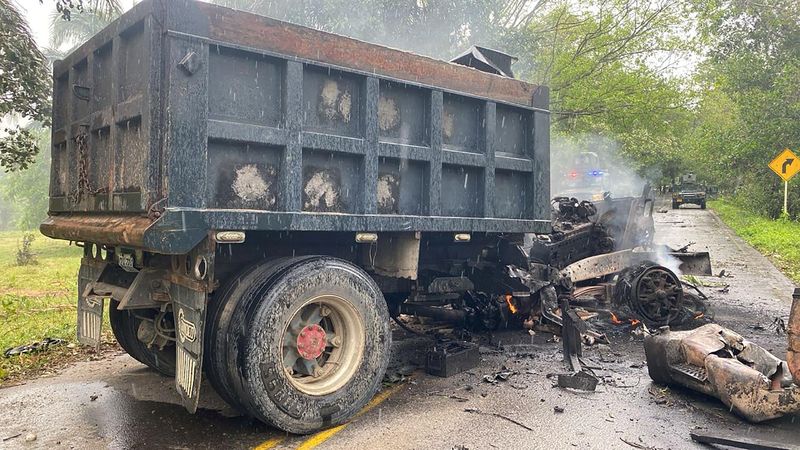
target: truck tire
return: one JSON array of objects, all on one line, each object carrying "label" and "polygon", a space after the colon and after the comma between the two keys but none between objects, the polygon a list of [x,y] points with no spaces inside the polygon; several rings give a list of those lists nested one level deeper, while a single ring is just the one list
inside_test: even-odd
[{"label": "truck tire", "polygon": [[706,210],[706,202],[704,201],[703,200],[700,204],[700,208],[704,210],[705,208]]},{"label": "truck tire", "polygon": [[235,353],[236,343],[230,343],[229,333],[233,316],[240,300],[244,297],[252,295],[251,291],[266,283],[271,283],[274,276],[293,262],[297,262],[303,258],[280,258],[260,263],[246,268],[236,276],[231,277],[222,287],[213,294],[209,306],[206,323],[204,369],[210,384],[223,400],[244,414],[250,415],[249,411],[234,389],[231,377],[236,375],[235,360],[231,361],[229,354],[232,349]]},{"label": "truck tire", "polygon": [[137,337],[137,332],[142,320],[136,315],[155,318],[155,311],[147,310],[126,310],[117,310],[118,302],[112,299],[109,306],[109,317],[112,331],[118,343],[128,355],[165,376],[173,377],[175,373],[175,347],[173,342],[162,349],[150,348]]},{"label": "truck tire", "polygon": [[672,204],[672,209],[677,209],[679,208],[679,204],[677,202],[673,201]]},{"label": "truck tire", "polygon": [[329,257],[314,257],[293,260],[272,271],[271,279],[261,279],[256,289],[247,290],[238,301],[232,319],[228,339],[229,351],[228,360],[236,370],[231,380],[238,397],[254,417],[288,432],[307,434],[342,423],[354,416],[372,397],[379,388],[389,361],[391,338],[388,309],[384,297],[375,282],[361,269],[345,261]]}]

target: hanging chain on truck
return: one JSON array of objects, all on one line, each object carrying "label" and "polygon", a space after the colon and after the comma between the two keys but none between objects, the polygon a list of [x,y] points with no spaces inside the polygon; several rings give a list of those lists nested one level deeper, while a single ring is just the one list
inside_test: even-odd
[{"label": "hanging chain on truck", "polygon": [[80,127],[80,131],[74,138],[78,152],[77,164],[78,172],[78,180],[75,186],[75,188],[70,195],[70,200],[73,205],[77,205],[81,200],[84,193],[88,192],[89,188],[88,165],[88,135],[86,132],[86,127]]}]

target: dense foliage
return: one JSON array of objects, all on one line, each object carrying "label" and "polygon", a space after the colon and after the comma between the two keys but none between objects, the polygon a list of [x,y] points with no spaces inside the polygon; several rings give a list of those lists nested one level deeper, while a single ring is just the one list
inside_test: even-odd
[{"label": "dense foliage", "polygon": [[50,77],[45,58],[34,42],[26,22],[10,0],[0,0],[0,118],[4,118],[4,125],[0,127],[0,167],[7,171],[25,169],[32,163],[39,150],[30,132],[19,125],[19,121],[31,121],[47,122],[49,118]]}]

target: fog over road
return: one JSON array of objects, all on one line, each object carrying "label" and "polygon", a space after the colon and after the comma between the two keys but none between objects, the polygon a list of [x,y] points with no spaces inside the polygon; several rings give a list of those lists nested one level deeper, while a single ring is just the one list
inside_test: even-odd
[{"label": "fog over road", "polygon": [[[451,449],[458,445],[473,449],[498,448],[635,448],[626,442],[646,448],[703,448],[689,440],[689,431],[697,427],[793,443],[800,443],[800,428],[794,423],[799,417],[789,417],[757,426],[745,424],[730,414],[719,402],[688,391],[653,385],[647,373],[641,340],[621,330],[610,335],[613,345],[584,348],[585,356],[605,381],[594,393],[579,394],[557,388],[547,374],[564,372],[560,343],[546,342],[552,336],[542,332],[532,337],[519,331],[495,334],[489,341],[506,345],[519,344],[504,352],[491,345],[482,346],[481,367],[446,379],[427,376],[420,372],[346,427],[319,437],[292,436],[237,416],[204,384],[198,415],[189,415],[180,407],[173,380],[156,375],[123,353],[105,360],[78,364],[53,377],[37,379],[24,385],[0,389],[0,448],[249,448],[267,441],[278,448],[294,448],[305,443],[319,444],[319,448],[400,448]],[[787,318],[793,285],[768,260],[733,234],[710,210],[686,209],[655,213],[657,241],[677,246],[696,241],[691,250],[709,250],[715,275],[724,269],[732,278],[710,277],[706,280],[731,285],[727,294],[714,287],[704,288],[717,322],[730,328],[784,358],[787,336],[777,335],[767,326],[777,317]],[[419,340],[403,340],[397,335],[395,353],[407,361],[418,357]],[[518,373],[495,385],[482,381],[483,376],[498,371],[503,365]],[[24,441],[29,432],[37,435],[34,442]],[[501,415],[533,429],[528,430]]]}]

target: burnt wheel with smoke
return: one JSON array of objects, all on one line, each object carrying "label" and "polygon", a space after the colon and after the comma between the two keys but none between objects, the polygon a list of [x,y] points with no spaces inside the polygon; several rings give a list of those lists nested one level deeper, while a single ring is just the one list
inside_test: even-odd
[{"label": "burnt wheel with smoke", "polygon": [[665,267],[652,263],[645,263],[624,273],[620,278],[616,287],[617,296],[616,300],[619,306],[628,310],[631,314],[640,318],[649,327],[656,327],[670,324],[681,318],[684,308],[684,293],[681,282],[673,272]]}]

